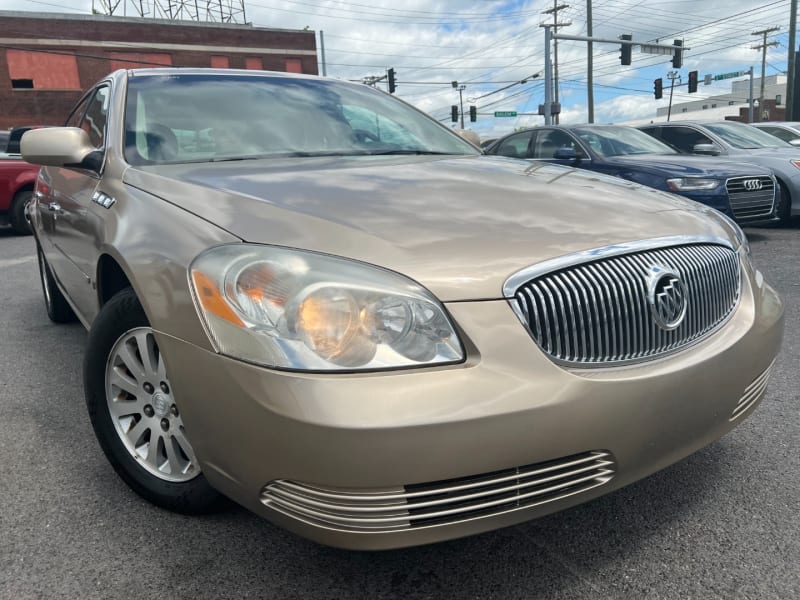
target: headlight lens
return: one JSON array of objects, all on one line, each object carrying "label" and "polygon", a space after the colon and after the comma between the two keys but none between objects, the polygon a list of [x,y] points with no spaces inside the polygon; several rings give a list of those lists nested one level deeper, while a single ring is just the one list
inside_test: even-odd
[{"label": "headlight lens", "polygon": [[683,192],[688,191],[706,191],[716,189],[720,184],[720,180],[704,178],[673,178],[666,181],[669,188],[673,191]]},{"label": "headlight lens", "polygon": [[274,247],[238,244],[214,248],[201,254],[190,267],[190,278],[196,306],[217,351],[232,357],[267,366],[304,370],[338,370],[379,369],[449,363],[463,360],[464,354],[457,334],[442,306],[427,290],[399,274],[362,263],[315,253]]}]

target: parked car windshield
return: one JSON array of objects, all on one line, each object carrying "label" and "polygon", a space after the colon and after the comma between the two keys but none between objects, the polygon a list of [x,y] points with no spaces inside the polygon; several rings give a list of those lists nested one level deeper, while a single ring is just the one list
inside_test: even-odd
[{"label": "parked car windshield", "polygon": [[600,127],[575,128],[571,130],[597,154],[606,157],[636,154],[678,154],[675,150],[645,133],[634,128],[619,126],[604,126]]},{"label": "parked car windshield", "polygon": [[198,162],[288,156],[370,155],[385,154],[443,154],[472,155],[481,153],[476,148],[433,120],[406,104],[382,92],[366,86],[321,79],[299,78],[262,74],[166,74],[151,76],[134,76],[129,80],[125,121],[126,131],[125,156],[129,163],[136,165],[181,162]]},{"label": "parked car windshield", "polygon": [[770,147],[792,147],[791,145],[763,131],[751,126],[739,123],[731,122],[715,123],[704,124],[707,129],[721,138],[733,147],[741,149],[748,149]]}]

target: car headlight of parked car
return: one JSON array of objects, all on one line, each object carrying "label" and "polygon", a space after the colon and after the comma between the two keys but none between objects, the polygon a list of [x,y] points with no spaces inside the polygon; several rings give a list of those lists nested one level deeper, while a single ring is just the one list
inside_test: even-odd
[{"label": "car headlight of parked car", "polygon": [[225,355],[266,366],[302,370],[369,370],[451,363],[463,360],[464,355],[460,341],[443,307],[431,293],[416,283],[396,273],[363,263],[315,253],[277,247],[237,244],[210,249],[196,258],[190,268],[190,279],[196,306],[215,349]]},{"label": "car headlight of parked car", "polygon": [[720,185],[721,181],[717,179],[705,178],[677,178],[667,179],[666,183],[671,190],[676,192],[699,191],[707,191],[716,189]]}]

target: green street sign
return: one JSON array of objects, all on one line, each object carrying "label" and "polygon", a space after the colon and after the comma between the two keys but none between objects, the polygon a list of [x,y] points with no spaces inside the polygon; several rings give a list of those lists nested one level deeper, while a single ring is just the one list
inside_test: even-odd
[{"label": "green street sign", "polygon": [[517,112],[515,111],[495,111],[494,113],[494,117],[517,117]]},{"label": "green street sign", "polygon": [[731,72],[714,76],[713,79],[716,81],[748,75],[750,71],[737,71],[735,72]]}]

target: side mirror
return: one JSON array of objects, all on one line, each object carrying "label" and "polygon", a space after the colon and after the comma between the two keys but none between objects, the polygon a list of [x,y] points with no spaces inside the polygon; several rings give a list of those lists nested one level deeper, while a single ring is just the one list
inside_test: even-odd
[{"label": "side mirror", "polygon": [[698,154],[716,156],[721,154],[720,150],[715,144],[711,143],[701,143],[693,146],[692,151],[694,154]]},{"label": "side mirror", "polygon": [[800,138],[796,138],[791,140],[790,139],[789,144],[791,144],[793,146],[800,146]]},{"label": "side mirror", "polygon": [[553,156],[555,159],[568,160],[573,160],[579,158],[579,154],[577,152],[574,148],[566,147],[561,147],[555,151]]},{"label": "side mirror", "polygon": [[85,160],[96,150],[92,145],[87,134],[83,129],[70,127],[55,127],[49,128],[35,129],[28,131],[22,136],[21,145],[21,151],[23,159],[30,163],[48,166],[82,168],[94,169],[98,160],[90,161],[93,165],[85,164]]}]

